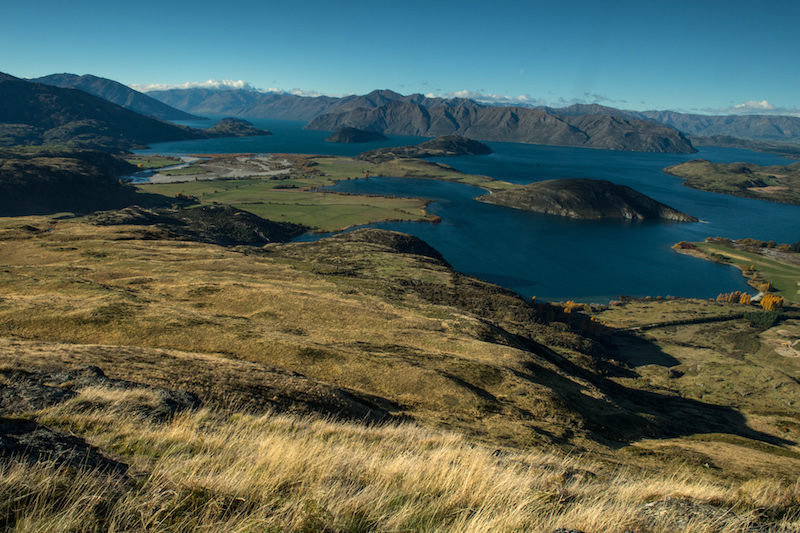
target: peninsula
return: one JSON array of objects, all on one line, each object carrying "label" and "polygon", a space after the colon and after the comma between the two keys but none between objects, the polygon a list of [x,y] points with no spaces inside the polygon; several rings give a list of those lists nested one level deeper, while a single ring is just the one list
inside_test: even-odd
[{"label": "peninsula", "polygon": [[789,204],[800,205],[800,162],[789,165],[760,166],[755,164],[741,162],[726,164],[714,163],[701,158],[665,168],[664,172],[684,179],[684,186],[706,191]]}]

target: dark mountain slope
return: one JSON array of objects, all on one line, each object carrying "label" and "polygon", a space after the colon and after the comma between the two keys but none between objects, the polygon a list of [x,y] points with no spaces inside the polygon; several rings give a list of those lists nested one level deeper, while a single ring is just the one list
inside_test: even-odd
[{"label": "dark mountain slope", "polygon": [[46,76],[29,81],[65,88],[79,89],[104,99],[135,112],[163,120],[189,120],[201,118],[169,106],[144,94],[115,81],[91,75],[78,76],[74,74],[65,73]]},{"label": "dark mountain slope", "polygon": [[0,146],[29,145],[55,145],[75,149],[94,149],[113,152],[122,152],[154,142],[177,141],[221,137],[264,135],[270,134],[238,119],[225,119],[218,125],[207,130],[203,130],[179,126],[134,112],[78,89],[69,89],[22,80],[3,74],[0,78]]},{"label": "dark mountain slope", "polygon": [[0,135],[5,145],[26,144],[30,145],[49,144],[65,144],[73,147],[98,149],[110,151],[122,151],[151,142],[177,141],[204,138],[204,134],[199,130],[184,128],[130,111],[98,97],[76,89],[68,89],[26,81],[4,74],[0,79]]},{"label": "dark mountain slope", "polygon": [[751,140],[800,142],[800,117],[769,115],[739,115],[711,116],[679,113],[670,111],[648,111],[638,114],[642,117],[674,128],[686,134],[707,136],[726,135]]},{"label": "dark mountain slope", "polygon": [[104,153],[76,151],[72,152],[52,152],[24,153],[0,151],[0,216],[16,216],[62,212],[86,213],[100,209],[115,209],[151,199],[150,195],[138,194],[134,188],[121,183],[113,176],[135,171],[135,167]]},{"label": "dark mountain slope", "polygon": [[691,153],[695,150],[684,136],[673,129],[639,120],[632,120],[601,115],[570,117],[553,115],[531,109],[507,107],[480,107],[461,105],[444,105],[432,108],[406,102],[394,102],[377,108],[361,108],[346,112],[329,113],[316,118],[307,125],[308,129],[333,130],[343,127],[353,127],[400,135],[435,136],[454,134],[480,140],[641,151],[681,153]]},{"label": "dark mountain slope", "polygon": [[429,107],[462,105],[480,107],[477,103],[463,99],[450,100],[439,98],[432,98],[419,94],[404,96],[389,90],[377,90],[365,95],[353,95],[340,98],[327,96],[309,97],[276,93],[264,93],[247,90],[173,89],[165,91],[151,91],[147,95],[169,105],[190,113],[214,115],[231,115],[243,117],[287,120],[308,121],[324,113],[336,111],[345,111],[360,108],[375,108],[395,102],[404,102]]}]

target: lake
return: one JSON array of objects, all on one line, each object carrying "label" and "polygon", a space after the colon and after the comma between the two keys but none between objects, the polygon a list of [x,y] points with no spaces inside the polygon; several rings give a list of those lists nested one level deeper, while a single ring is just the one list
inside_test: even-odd
[{"label": "lake", "polygon": [[[373,178],[343,182],[334,189],[349,192],[432,198],[428,211],[443,218],[440,224],[403,222],[369,225],[414,234],[438,249],[456,270],[505,286],[524,296],[551,301],[609,302],[621,296],[675,296],[712,298],[722,292],[738,290],[753,292],[738,269],[683,256],[670,249],[676,241],[697,241],[709,236],[745,237],[791,243],[800,241],[800,207],[698,191],[683,186],[681,179],[662,173],[664,167],[693,159],[702,158],[721,163],[744,161],[763,165],[793,162],[773,155],[733,149],[703,148],[696,154],[658,154],[489,142],[494,154],[434,159],[462,171],[522,184],[554,178],[596,178],[628,186],[674,208],[700,218],[700,223],[637,221],[584,221],[532,213],[473,201],[484,190],[447,182],[398,178]],[[418,137],[393,137],[387,141],[364,144],[336,144],[323,142],[328,132],[302,130],[303,122],[249,119],[254,125],[272,131],[274,136],[161,143],[139,153],[185,154],[231,152],[324,154],[350,156],[373,148],[414,144],[426,140]],[[317,239],[319,235],[307,235],[299,240]]]}]

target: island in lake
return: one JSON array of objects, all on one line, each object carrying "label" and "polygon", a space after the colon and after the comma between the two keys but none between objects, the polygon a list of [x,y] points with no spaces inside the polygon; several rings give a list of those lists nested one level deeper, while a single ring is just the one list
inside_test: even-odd
[{"label": "island in lake", "polygon": [[453,156],[491,154],[492,150],[486,145],[480,142],[457,135],[444,135],[416,145],[384,148],[369,151],[359,154],[358,159],[375,163],[381,163],[395,159],[410,158],[449,157]]},{"label": "island in lake", "polygon": [[580,219],[601,219],[610,218],[640,220],[645,219],[661,219],[685,222],[697,222],[697,218],[678,211],[640,193],[629,187],[615,184],[606,180],[580,179],[560,179],[539,182],[478,197],[479,201],[525,210]]},{"label": "island in lake", "polygon": [[386,136],[378,132],[349,127],[343,127],[338,129],[331,135],[325,139],[325,142],[346,143],[363,143],[372,142],[380,140],[387,140]]}]

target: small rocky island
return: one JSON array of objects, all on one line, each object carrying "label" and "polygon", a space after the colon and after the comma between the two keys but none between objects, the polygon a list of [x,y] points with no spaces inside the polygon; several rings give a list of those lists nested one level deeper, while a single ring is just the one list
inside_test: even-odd
[{"label": "small rocky island", "polygon": [[580,219],[629,219],[633,220],[658,219],[686,222],[697,222],[697,218],[680,212],[640,193],[629,187],[615,184],[606,180],[580,179],[560,179],[534,183],[513,189],[500,191],[475,198],[480,201],[525,210]]},{"label": "small rocky island", "polygon": [[266,136],[272,134],[270,131],[257,128],[251,123],[242,119],[231,117],[221,119],[216,125],[202,131],[210,138],[233,137]]},{"label": "small rocky island", "polygon": [[372,131],[349,127],[344,127],[338,129],[331,135],[325,139],[325,142],[344,143],[364,143],[387,139],[387,137],[381,133]]},{"label": "small rocky island", "polygon": [[491,149],[483,143],[456,135],[445,135],[424,142],[418,145],[384,148],[373,150],[361,154],[356,158],[376,163],[381,163],[395,159],[406,158],[446,157],[451,156],[488,154],[493,153]]}]

